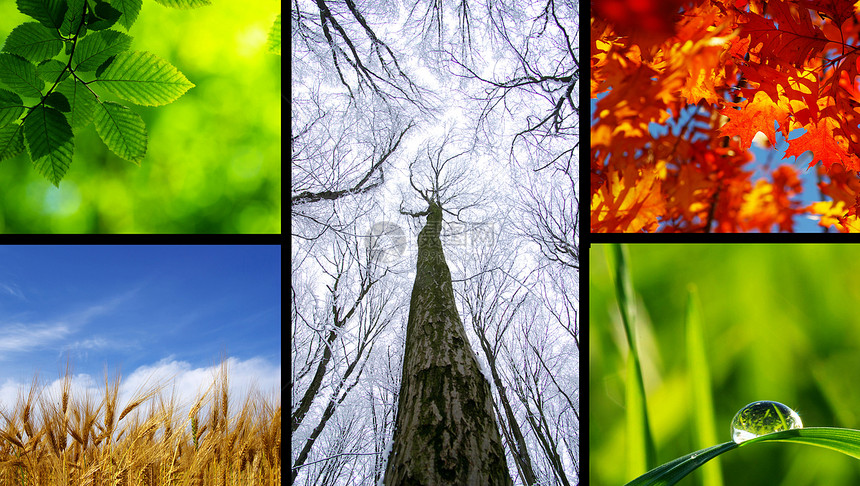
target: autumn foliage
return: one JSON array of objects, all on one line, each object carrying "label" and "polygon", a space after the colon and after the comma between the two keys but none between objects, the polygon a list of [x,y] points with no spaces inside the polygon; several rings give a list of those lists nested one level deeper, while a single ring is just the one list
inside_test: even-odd
[{"label": "autumn foliage", "polygon": [[[794,218],[799,215],[816,218],[821,226],[847,232],[860,230],[860,178],[860,94],[857,81],[860,67],[860,12],[851,1],[763,0],[611,0],[591,2],[591,97],[596,100],[591,129],[591,232],[703,232],[794,231]],[[775,146],[779,132],[789,144],[783,159],[812,152],[808,175],[782,160],[755,163],[749,150],[753,143]],[[801,203],[802,177],[816,177],[819,191],[812,204]]]}]

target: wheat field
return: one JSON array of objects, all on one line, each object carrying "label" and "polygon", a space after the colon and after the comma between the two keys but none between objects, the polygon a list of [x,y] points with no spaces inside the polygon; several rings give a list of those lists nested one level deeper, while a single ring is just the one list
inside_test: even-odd
[{"label": "wheat field", "polygon": [[58,397],[49,397],[40,390],[36,378],[26,394],[22,393],[12,410],[0,409],[0,484],[5,486],[82,485],[105,486],[216,485],[281,485],[281,412],[280,397],[268,401],[258,392],[250,393],[238,409],[229,400],[226,360],[222,359],[220,371],[213,379],[207,390],[196,398],[188,413],[182,413],[173,395],[165,399],[166,384],[160,384],[134,395],[122,409],[118,409],[119,375],[111,382],[107,377],[97,399],[72,389],[68,368]]}]

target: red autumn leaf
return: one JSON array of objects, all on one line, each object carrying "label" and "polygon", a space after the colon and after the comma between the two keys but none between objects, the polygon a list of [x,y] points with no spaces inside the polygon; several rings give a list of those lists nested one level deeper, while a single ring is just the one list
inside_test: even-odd
[{"label": "red autumn leaf", "polygon": [[825,121],[805,126],[806,132],[800,137],[789,141],[789,147],[786,151],[783,159],[793,156],[799,156],[808,151],[812,152],[813,158],[806,170],[809,170],[819,159],[827,170],[834,164],[842,164],[846,169],[856,170],[858,161],[856,156],[848,154],[833,137],[832,130]]},{"label": "red autumn leaf", "polygon": [[742,110],[736,110],[729,107],[719,111],[722,115],[729,117],[730,121],[720,128],[720,133],[725,136],[739,136],[742,148],[749,149],[753,139],[759,131],[763,132],[772,144],[776,144],[774,121],[781,125],[786,123],[788,113],[771,100],[765,92],[758,92],[752,102],[747,101],[740,105]]},{"label": "red autumn leaf", "polygon": [[824,18],[831,18],[837,27],[842,25],[848,19],[854,17],[854,2],[843,0],[818,0],[812,1],[808,0],[804,0],[799,3],[805,7],[822,14]]},{"label": "red autumn leaf", "polygon": [[741,35],[749,35],[751,39],[750,48],[756,48],[761,45],[759,55],[763,57],[768,64],[791,64],[797,67],[802,67],[807,59],[817,55],[825,47],[826,39],[820,28],[812,25],[808,10],[802,9],[798,15],[793,15],[790,3],[782,0],[768,0],[767,9],[770,17],[765,17],[752,13],[748,13],[743,16],[746,21],[742,26]]}]

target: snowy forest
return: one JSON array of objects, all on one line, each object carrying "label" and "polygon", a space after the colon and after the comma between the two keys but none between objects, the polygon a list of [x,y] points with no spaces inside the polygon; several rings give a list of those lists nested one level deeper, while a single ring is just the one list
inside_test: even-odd
[{"label": "snowy forest", "polygon": [[580,83],[578,5],[572,0],[292,0],[291,5],[291,456],[290,485],[425,484],[575,485],[579,483],[579,89]]}]

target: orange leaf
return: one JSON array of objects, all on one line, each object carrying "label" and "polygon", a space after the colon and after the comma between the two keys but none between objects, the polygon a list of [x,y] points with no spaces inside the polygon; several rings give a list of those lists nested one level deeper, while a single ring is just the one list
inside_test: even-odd
[{"label": "orange leaf", "polygon": [[740,111],[729,108],[721,110],[722,115],[729,117],[732,120],[720,128],[720,133],[725,136],[739,136],[741,141],[741,147],[748,150],[756,133],[760,131],[764,133],[772,145],[776,144],[774,124],[775,120],[781,125],[786,122],[788,113],[771,100],[768,95],[761,91],[756,94],[752,102],[747,101],[742,104]]},{"label": "orange leaf", "polygon": [[657,227],[657,218],[665,212],[665,201],[660,191],[661,182],[658,176],[658,170],[650,169],[639,169],[632,164],[625,167],[623,174],[617,170],[611,170],[607,176],[605,182],[592,196],[591,209],[591,232],[627,232],[654,231]]},{"label": "orange leaf", "polygon": [[860,232],[860,219],[856,216],[849,215],[844,201],[833,202],[835,201],[820,201],[810,205],[807,209],[811,214],[816,214],[820,215],[819,225],[826,228],[834,225],[841,233],[853,233]]},{"label": "orange leaf", "polygon": [[800,137],[788,141],[789,146],[782,159],[792,156],[799,156],[808,151],[812,152],[813,158],[806,170],[815,165],[819,159],[828,171],[833,164],[841,164],[847,169],[853,170],[860,165],[856,156],[848,154],[834,138],[827,118],[805,126],[806,133]]}]

